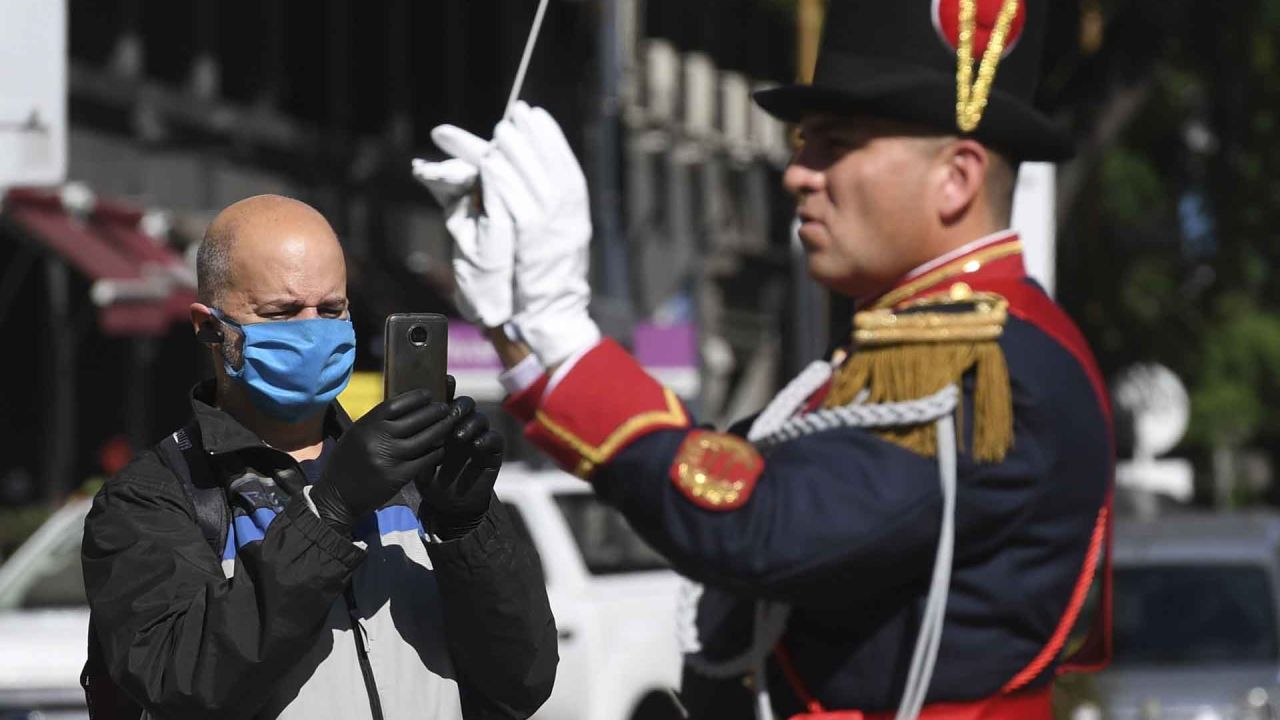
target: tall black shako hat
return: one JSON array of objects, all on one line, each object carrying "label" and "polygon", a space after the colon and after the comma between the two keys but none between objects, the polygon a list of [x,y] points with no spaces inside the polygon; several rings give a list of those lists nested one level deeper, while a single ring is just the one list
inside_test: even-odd
[{"label": "tall black shako hat", "polygon": [[1050,0],[830,0],[813,82],[808,85],[797,84],[756,92],[755,99],[764,109],[780,119],[795,122],[812,113],[846,114],[861,113],[922,124],[943,131],[970,136],[1019,160],[1062,160],[1072,155],[1071,138],[1031,104],[1039,77]]}]

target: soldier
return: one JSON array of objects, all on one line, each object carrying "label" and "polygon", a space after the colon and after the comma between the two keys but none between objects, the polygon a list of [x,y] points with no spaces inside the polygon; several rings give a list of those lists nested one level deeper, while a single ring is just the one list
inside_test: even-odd
[{"label": "soldier", "polygon": [[[1070,141],[1032,107],[1049,0],[848,0],[832,3],[813,83],[764,91],[755,98],[769,113],[798,124],[801,142],[783,180],[795,198],[810,274],[826,286],[856,300],[851,335],[833,355],[810,366],[759,415],[723,433],[698,427],[674,394],[653,380],[620,345],[602,336],[588,315],[587,251],[590,234],[585,181],[556,123],[541,110],[520,106],[490,144],[447,125],[435,131],[436,142],[456,159],[415,169],[446,207],[457,248],[454,262],[464,313],[485,327],[507,365],[508,409],[526,423],[526,434],[564,467],[585,479],[682,573],[703,583],[682,696],[693,717],[921,718],[942,719],[1050,719],[1050,690],[1070,631],[1105,556],[1113,451],[1108,401],[1091,352],[1075,326],[1024,270],[1020,240],[1009,227],[1017,162],[1061,159],[1070,153]],[[1100,632],[1087,645],[1105,658],[1109,597],[1103,582]],[[464,196],[478,174],[484,203]]]}]

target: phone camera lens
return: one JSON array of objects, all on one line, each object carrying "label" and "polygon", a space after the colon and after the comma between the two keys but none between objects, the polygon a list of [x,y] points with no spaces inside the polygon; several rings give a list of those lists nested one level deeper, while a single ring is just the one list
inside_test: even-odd
[{"label": "phone camera lens", "polygon": [[408,338],[413,345],[419,346],[423,346],[427,344],[429,336],[428,329],[421,325],[414,325],[408,331]]}]

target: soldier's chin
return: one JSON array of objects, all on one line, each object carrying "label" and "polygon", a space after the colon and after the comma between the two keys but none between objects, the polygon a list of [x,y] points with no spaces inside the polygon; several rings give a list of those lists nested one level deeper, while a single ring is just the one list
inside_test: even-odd
[{"label": "soldier's chin", "polygon": [[852,267],[846,262],[839,262],[828,253],[818,251],[807,254],[807,267],[809,276],[829,290],[838,294],[855,299],[876,296],[889,284],[867,273],[864,268]]},{"label": "soldier's chin", "polygon": [[834,267],[831,256],[821,249],[806,246],[806,256],[808,273],[814,280],[828,289],[837,292],[846,292],[843,288],[847,273],[843,269]]}]

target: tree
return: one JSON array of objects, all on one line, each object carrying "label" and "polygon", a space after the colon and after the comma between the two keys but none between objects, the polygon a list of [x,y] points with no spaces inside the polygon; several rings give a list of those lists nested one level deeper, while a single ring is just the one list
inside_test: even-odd
[{"label": "tree", "polygon": [[[1280,447],[1280,276],[1273,269],[1280,258],[1276,235],[1280,225],[1280,59],[1280,1],[1225,3],[1201,0],[1159,2],[1086,0],[1075,14],[1061,10],[1051,46],[1061,50],[1049,67],[1044,99],[1070,120],[1082,141],[1080,159],[1064,169],[1059,270],[1060,298],[1088,335],[1107,373],[1140,359],[1166,363],[1189,383],[1193,400],[1193,418],[1185,449],[1200,461],[1202,471],[1215,448]],[[1078,31],[1093,26],[1102,30],[1092,47]]]}]

